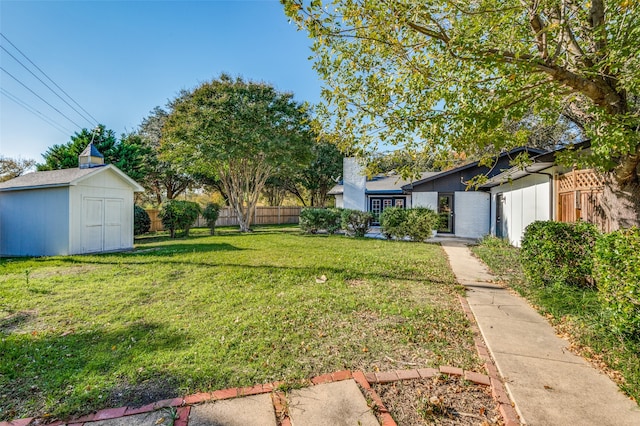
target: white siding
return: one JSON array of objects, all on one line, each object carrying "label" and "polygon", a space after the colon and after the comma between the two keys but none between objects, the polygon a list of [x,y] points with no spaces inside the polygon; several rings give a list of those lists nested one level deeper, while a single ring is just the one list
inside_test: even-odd
[{"label": "white siding", "polygon": [[0,193],[0,256],[38,256],[61,255],[69,254],[69,205],[68,188],[49,188],[24,191],[8,191]]},{"label": "white siding", "polygon": [[126,250],[133,248],[133,190],[128,183],[121,179],[116,173],[109,170],[105,170],[84,180],[79,184],[70,188],[71,211],[69,216],[70,236],[70,247],[71,253],[90,253],[104,251]]},{"label": "white siding", "polygon": [[551,220],[551,186],[547,175],[533,174],[523,178],[492,188],[492,234],[496,234],[495,224],[496,194],[503,193],[503,217],[505,236],[513,245],[520,246],[525,227],[537,220]]},{"label": "white siding", "polygon": [[338,208],[343,208],[344,206],[343,196],[342,194],[339,194],[335,195],[335,207]]},{"label": "white siding", "polygon": [[425,207],[437,211],[438,201],[438,192],[412,192],[412,198],[410,206],[413,207]]},{"label": "white siding", "polygon": [[343,207],[347,209],[353,209],[363,211],[367,211],[366,198],[366,176],[363,168],[356,158],[345,158],[343,161]]},{"label": "white siding", "polygon": [[467,238],[480,238],[490,233],[490,215],[489,211],[490,205],[490,194],[483,192],[470,191],[466,192],[454,192],[454,235],[458,237]]}]

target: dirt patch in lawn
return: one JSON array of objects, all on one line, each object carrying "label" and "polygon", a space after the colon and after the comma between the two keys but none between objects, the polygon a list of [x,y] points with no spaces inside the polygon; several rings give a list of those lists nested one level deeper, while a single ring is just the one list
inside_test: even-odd
[{"label": "dirt patch in lawn", "polygon": [[37,316],[37,311],[33,310],[26,310],[24,311],[19,311],[5,316],[0,319],[0,332],[8,334],[19,331],[23,327],[27,324],[34,322]]},{"label": "dirt patch in lawn", "polygon": [[499,412],[497,404],[492,398],[490,387],[471,383],[460,377],[453,377],[442,375],[430,379],[401,381],[390,383],[372,385],[399,426],[406,425],[476,425],[487,426],[504,424]]},{"label": "dirt patch in lawn", "polygon": [[137,384],[123,383],[111,390],[110,394],[107,401],[107,406],[118,407],[125,406],[137,407],[166,399],[173,398],[180,396],[179,384],[177,379],[167,378],[152,378]]}]

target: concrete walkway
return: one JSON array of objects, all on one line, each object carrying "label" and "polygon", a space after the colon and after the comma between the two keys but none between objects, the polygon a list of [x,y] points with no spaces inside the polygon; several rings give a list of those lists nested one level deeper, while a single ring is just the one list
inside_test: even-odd
[{"label": "concrete walkway", "polygon": [[522,298],[494,283],[495,279],[482,262],[475,258],[463,242],[443,241],[442,245],[449,258],[449,262],[458,282],[467,288],[467,299],[481,332],[524,425],[617,425],[640,426],[640,409],[637,404],[621,393],[615,383],[584,360],[567,349],[569,342],[556,336],[553,327]]}]

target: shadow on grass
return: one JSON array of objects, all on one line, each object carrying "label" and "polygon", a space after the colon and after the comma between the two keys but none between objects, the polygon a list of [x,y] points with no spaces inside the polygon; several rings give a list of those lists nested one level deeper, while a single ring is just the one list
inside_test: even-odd
[{"label": "shadow on grass", "polygon": [[0,392],[2,396],[0,407],[0,420],[41,415],[47,412],[57,417],[66,417],[86,414],[96,409],[126,405],[135,406],[178,396],[181,379],[172,376],[153,363],[154,353],[167,350],[174,351],[184,344],[186,336],[173,330],[166,329],[162,324],[139,322],[116,330],[74,332],[70,329],[69,334],[34,333],[20,333],[12,332],[0,334]]}]

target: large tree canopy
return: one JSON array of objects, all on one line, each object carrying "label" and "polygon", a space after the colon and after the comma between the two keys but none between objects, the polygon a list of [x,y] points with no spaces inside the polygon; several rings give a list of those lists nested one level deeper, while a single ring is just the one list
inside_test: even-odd
[{"label": "large tree canopy", "polygon": [[66,144],[52,146],[42,155],[45,161],[37,166],[38,171],[77,168],[79,163],[78,157],[91,141],[104,156],[106,164],[113,164],[134,180],[142,180],[149,171],[147,160],[148,151],[138,136],[134,134],[124,135],[118,140],[113,131],[101,125],[93,130],[84,129],[75,133]]},{"label": "large tree canopy", "polygon": [[344,156],[334,144],[318,139],[310,148],[311,158],[307,163],[293,170],[285,170],[276,174],[268,180],[266,190],[267,198],[272,205],[277,205],[272,201],[281,201],[277,198],[282,198],[288,193],[293,195],[305,206],[325,207],[329,197],[328,193],[338,180],[342,174]]},{"label": "large tree canopy", "polygon": [[308,160],[313,140],[308,128],[309,117],[305,108],[294,101],[291,94],[278,92],[271,86],[222,75],[219,79],[204,83],[192,91],[184,93],[173,102],[171,114],[167,117],[163,130],[163,148],[166,158],[183,167],[188,173],[220,180],[230,204],[237,214],[242,231],[248,231],[259,196],[268,178],[276,174],[295,170]]},{"label": "large tree canopy", "polygon": [[152,194],[154,203],[159,206],[166,200],[174,199],[184,192],[194,183],[194,179],[190,176],[179,170],[169,162],[163,161],[159,158],[162,135],[162,130],[169,113],[160,107],[156,107],[150,112],[149,116],[143,119],[136,134],[140,139],[146,150],[146,163],[148,167],[148,172],[141,181],[141,184]]},{"label": "large tree canopy", "polygon": [[34,159],[13,158],[2,156],[0,156],[0,183],[20,176],[31,169],[36,163]]},{"label": "large tree canopy", "polygon": [[315,68],[326,83],[322,94],[325,101],[318,110],[323,128],[347,146],[371,152],[378,142],[398,145],[412,151],[425,146],[432,151],[452,150],[462,152],[506,149],[527,142],[526,128],[515,131],[510,123],[517,122],[531,113],[552,124],[561,114],[579,123],[592,143],[591,163],[607,170],[615,170],[619,183],[634,196],[638,194],[638,178],[640,159],[640,4],[632,0],[428,0],[342,0],[326,1],[282,0],[288,16],[305,28],[314,40]]}]

